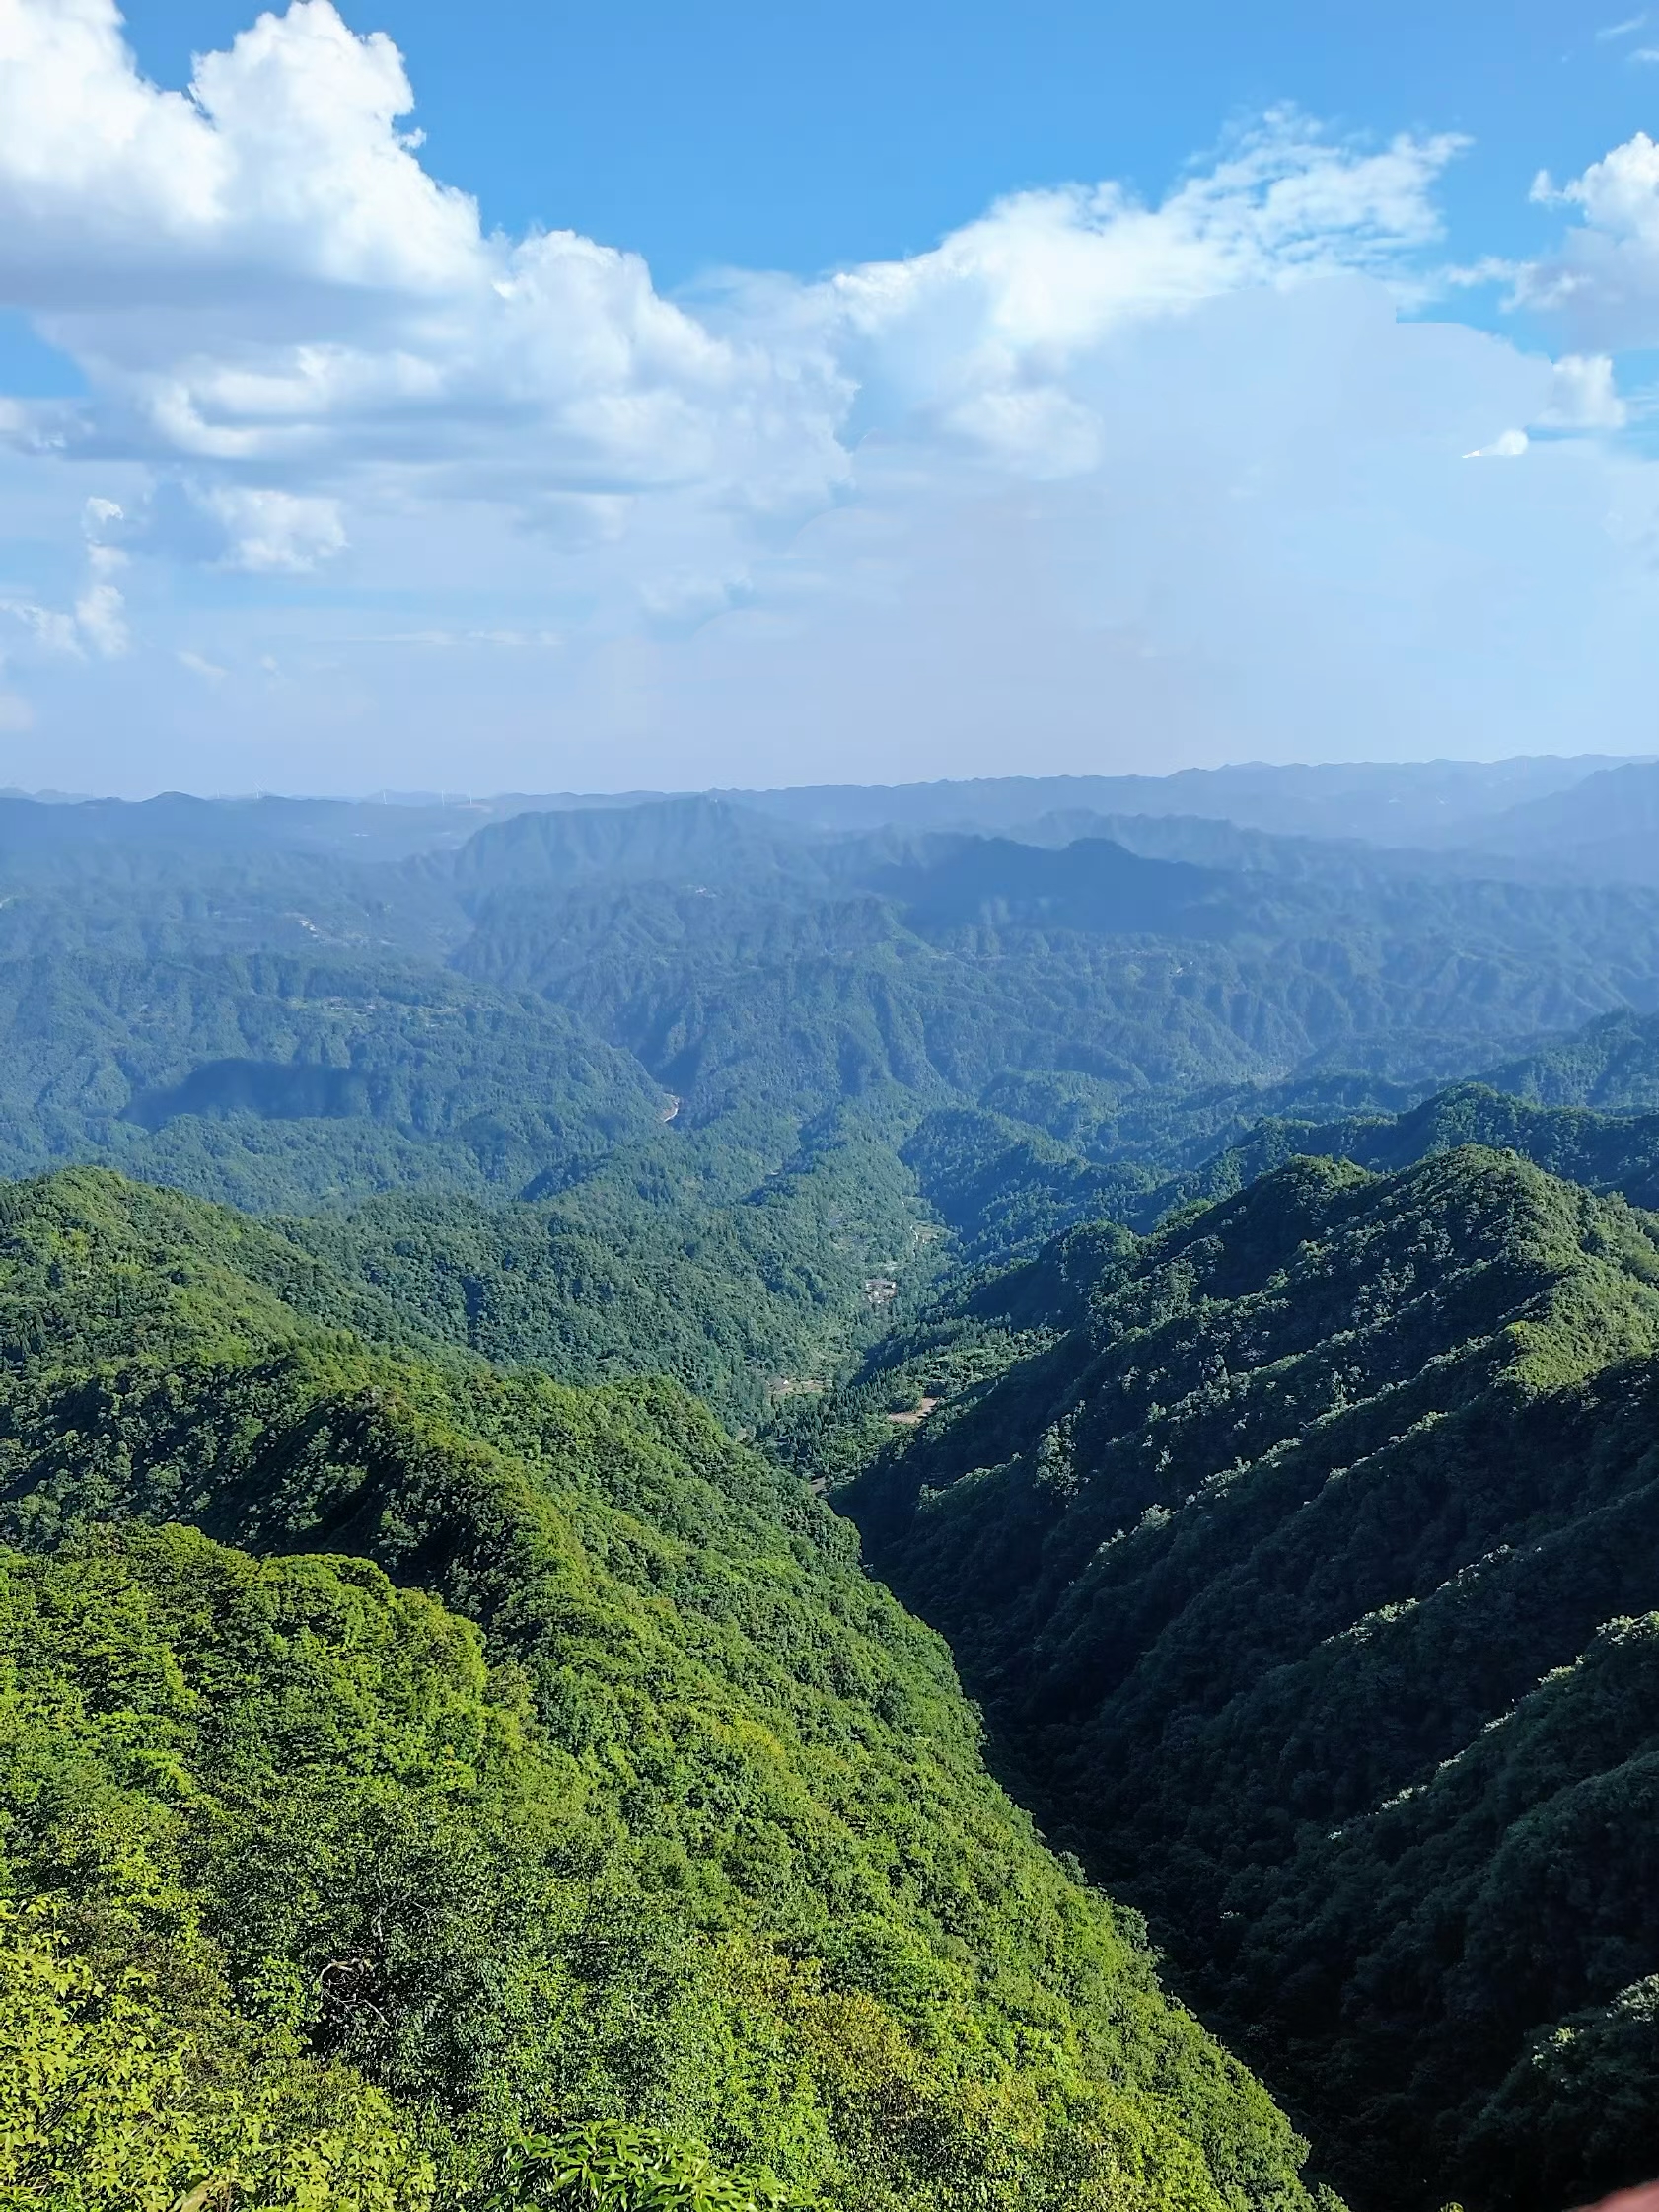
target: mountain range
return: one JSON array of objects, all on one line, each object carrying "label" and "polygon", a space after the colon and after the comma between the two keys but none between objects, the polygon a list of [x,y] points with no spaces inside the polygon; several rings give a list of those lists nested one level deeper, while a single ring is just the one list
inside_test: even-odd
[{"label": "mountain range", "polygon": [[1659,766],[1598,760],[1297,769],[607,799],[0,801],[0,2198],[19,2212],[1555,2212],[1659,2171],[1659,892],[1641,831]]}]

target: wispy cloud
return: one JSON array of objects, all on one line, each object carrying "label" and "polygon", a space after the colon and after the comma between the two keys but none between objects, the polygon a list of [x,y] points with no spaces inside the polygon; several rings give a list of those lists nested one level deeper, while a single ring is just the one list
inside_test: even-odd
[{"label": "wispy cloud", "polygon": [[1517,427],[1505,431],[1489,444],[1470,451],[1463,456],[1464,460],[1517,459],[1529,452],[1530,442],[1526,432]]},{"label": "wispy cloud", "polygon": [[1643,29],[1649,20],[1648,15],[1644,12],[1601,28],[1594,34],[1598,42],[1611,42],[1633,35]]},{"label": "wispy cloud", "polygon": [[0,612],[13,618],[39,649],[49,655],[84,659],[89,651],[102,659],[117,659],[126,653],[130,640],[123,594],[115,580],[127,564],[127,555],[108,535],[126,521],[121,505],[105,497],[93,495],[84,501],[81,518],[85,570],[81,588],[70,611],[55,609],[19,596],[0,599]]}]

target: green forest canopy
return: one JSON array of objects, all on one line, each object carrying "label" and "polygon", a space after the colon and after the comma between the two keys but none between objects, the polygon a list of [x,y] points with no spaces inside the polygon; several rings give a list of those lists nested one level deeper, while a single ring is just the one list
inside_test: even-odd
[{"label": "green forest canopy", "polygon": [[[841,1496],[894,1587],[949,1637],[1003,1757],[1053,1832],[1149,1912],[1185,1982],[1289,2101],[1357,2203],[1546,2210],[1646,2173],[1659,2101],[1659,1887],[1651,1879],[1659,1769],[1654,1561],[1659,1553],[1659,1221],[1502,1155],[1466,1147],[1383,1179],[1336,1161],[1298,1160],[1141,1244],[1121,1230],[1079,1230],[1036,1261],[972,1288],[912,1331],[910,1355],[810,1412],[795,1448],[857,1475]],[[942,1401],[919,1425],[898,1429],[880,1412],[922,1393]]]},{"label": "green forest canopy", "polygon": [[7,1190],[0,1202],[0,1457],[5,1463],[4,1995],[36,2119],[0,2145],[15,2204],[160,2205],[234,2172],[256,2203],[446,2204],[498,2178],[522,2136],[621,2119],[714,2154],[720,2170],[831,2206],[1296,2207],[1301,2147],[1255,2081],[1163,1993],[1134,1924],[1053,1860],[980,1764],[977,1730],[940,1645],[862,1573],[846,1526],[666,1382],[577,1392],[537,1375],[384,1352],[308,1319],[278,1293],[286,1282],[319,1296],[319,1263],[267,1228],[85,1169]]},{"label": "green forest canopy", "polygon": [[[532,2202],[678,2189],[685,2203],[1296,2205],[1295,2144],[1257,2087],[1161,1995],[1132,1918],[1078,1885],[990,1783],[941,1650],[871,1586],[809,1485],[841,1482],[890,1573],[948,1635],[992,1719],[998,1767],[1093,1871],[1144,1904],[1189,1989],[1283,2093],[1360,2207],[1549,2211],[1639,2167],[1659,2101],[1651,1871],[1651,1290],[1643,1217],[1460,1146],[1478,1143],[1643,1205],[1659,1186],[1659,899],[1165,817],[830,833],[708,800],[517,815],[469,842],[401,814],[363,863],[342,817],[201,808],[0,811],[0,1171],[92,1159],[263,1215],[253,1222],[79,1171],[11,1195],[1,1331],[10,1662],[4,1965],[34,2119],[5,2145],[42,2203],[106,2185],[124,2124],[150,2131],[158,2206],[235,2162],[253,2200],[418,2203],[473,2187]],[[774,1466],[731,1443],[674,1381],[764,1436]],[[309,1776],[292,1837],[278,1778]],[[469,1869],[449,1910],[435,1865]]]}]

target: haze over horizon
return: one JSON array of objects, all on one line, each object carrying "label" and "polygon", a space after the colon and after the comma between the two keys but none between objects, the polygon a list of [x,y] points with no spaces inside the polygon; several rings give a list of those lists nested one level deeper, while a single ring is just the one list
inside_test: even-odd
[{"label": "haze over horizon", "polygon": [[0,800],[26,800],[54,805],[122,804],[180,799],[238,806],[263,802],[485,811],[517,804],[655,803],[708,798],[735,801],[845,793],[869,797],[1010,791],[1022,786],[1119,785],[1138,802],[1156,798],[1159,786],[1179,787],[1184,801],[1194,791],[1210,788],[1232,808],[1197,809],[1230,820],[1246,779],[1261,777],[1262,795],[1292,788],[1287,779],[1306,778],[1311,789],[1330,776],[1386,778],[1425,773],[1450,786],[1467,776],[1481,815],[1502,811],[1505,780],[1513,781],[1517,798],[1564,789],[1606,770],[1654,767],[1659,757],[1649,753],[1614,754],[1586,753],[1510,755],[1488,761],[1443,757],[1413,761],[1226,761],[1148,772],[1062,772],[1049,775],[1013,769],[1003,774],[936,777],[877,776],[860,783],[841,778],[656,788],[599,782],[558,791],[503,791],[456,777],[436,784],[335,790],[256,786],[246,789],[215,789],[158,782],[127,791],[0,784]]},{"label": "haze over horizon", "polygon": [[1659,334],[1659,53],[1643,12],[1588,27],[1564,6],[1400,11],[1388,34],[1288,6],[1246,28],[1207,5],[1177,31],[1052,0],[1016,35],[995,9],[832,20],[816,7],[774,31],[746,6],[697,38],[655,5],[624,9],[606,30],[482,8],[458,27],[424,0],[299,0],[284,13],[158,0],[122,21],[108,0],[6,0],[0,7],[0,781],[135,794],[155,790],[671,790],[1028,774],[1153,774],[1225,762],[1642,753],[1651,743],[1659,502],[1650,352]]}]

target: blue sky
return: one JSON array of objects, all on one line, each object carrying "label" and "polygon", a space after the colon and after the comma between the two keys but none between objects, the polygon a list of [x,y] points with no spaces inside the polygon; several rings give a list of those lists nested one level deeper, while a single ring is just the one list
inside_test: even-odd
[{"label": "blue sky", "polygon": [[[1013,189],[1112,176],[1153,197],[1232,120],[1289,102],[1342,129],[1462,131],[1475,141],[1443,194],[1452,228],[1487,254],[1536,251],[1545,230],[1526,194],[1541,166],[1570,176],[1656,117],[1659,72],[1629,57],[1659,42],[1659,17],[1620,38],[1595,34],[1644,12],[1542,0],[1408,0],[1148,7],[1056,0],[943,5],[943,0],[616,0],[604,7],[386,0],[346,11],[359,29],[386,29],[408,57],[431,168],[478,195],[487,224],[568,226],[646,255],[660,283],[674,289],[716,263],[813,274],[834,265],[918,253]],[[251,12],[229,0],[136,0],[127,17],[141,63],[168,84],[185,81],[192,51],[229,42]]]},{"label": "blue sky", "polygon": [[1130,8],[889,5],[524,7],[309,0],[268,21],[222,1],[0,1],[0,781],[112,788],[600,787],[1174,766],[1219,759],[1652,749],[1659,491],[1650,404],[1659,287],[1659,20],[1553,4]]}]

